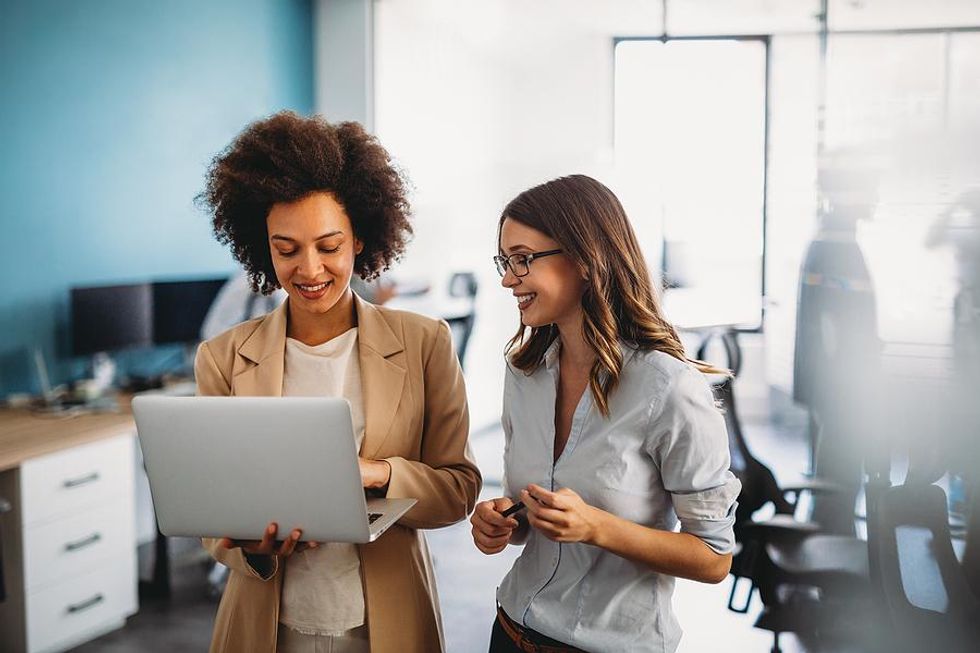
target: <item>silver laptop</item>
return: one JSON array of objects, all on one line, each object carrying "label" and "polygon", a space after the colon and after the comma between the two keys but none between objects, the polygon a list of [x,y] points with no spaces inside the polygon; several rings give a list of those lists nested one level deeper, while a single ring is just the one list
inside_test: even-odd
[{"label": "silver laptop", "polygon": [[416,499],[367,499],[361,481],[349,405],[346,399],[285,397],[189,397],[139,396],[131,402],[160,532],[167,536],[228,537],[235,539],[260,539],[269,521],[278,523],[280,540],[294,528],[302,529],[301,541],[367,543],[375,540],[415,504]]}]

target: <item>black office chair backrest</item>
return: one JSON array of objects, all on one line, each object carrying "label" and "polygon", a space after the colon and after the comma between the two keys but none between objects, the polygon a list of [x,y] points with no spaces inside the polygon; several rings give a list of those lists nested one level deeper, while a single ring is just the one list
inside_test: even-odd
[{"label": "black office chair backrest", "polygon": [[734,528],[736,541],[744,542],[743,529],[747,523],[751,521],[754,513],[770,502],[774,505],[776,514],[794,514],[794,505],[788,501],[779,487],[771,470],[754,456],[746,442],[738,416],[733,385],[734,379],[728,378],[714,385],[714,391],[723,411],[727,429],[732,473],[740,480],[742,487],[738,499]]},{"label": "black office chair backrest", "polygon": [[906,484],[882,490],[878,496],[874,520],[869,523],[869,546],[875,583],[890,626],[915,641],[929,641],[938,646],[951,646],[955,650],[963,650],[959,646],[977,636],[980,622],[980,604],[971,592],[953,549],[949,532],[946,496],[942,489],[932,484]]},{"label": "black office chair backrest", "polygon": [[452,275],[449,282],[448,293],[450,297],[470,298],[468,314],[451,317],[446,320],[452,331],[456,353],[461,366],[465,367],[465,359],[468,346],[475,323],[475,300],[478,289],[478,284],[475,274],[471,272],[457,272]]},{"label": "black office chair backrest", "polygon": [[478,283],[474,272],[457,272],[451,276],[449,284],[449,295],[452,297],[467,297],[474,298],[478,291]]},{"label": "black office chair backrest", "polygon": [[2,527],[2,519],[4,513],[10,512],[11,506],[9,502],[1,497],[0,498],[0,603],[4,602],[6,598],[4,574],[4,564],[2,546],[3,542]]},{"label": "black office chair backrest", "polygon": [[975,490],[971,498],[966,537],[966,546],[962,562],[963,569],[968,583],[975,597],[980,601],[980,492]]}]

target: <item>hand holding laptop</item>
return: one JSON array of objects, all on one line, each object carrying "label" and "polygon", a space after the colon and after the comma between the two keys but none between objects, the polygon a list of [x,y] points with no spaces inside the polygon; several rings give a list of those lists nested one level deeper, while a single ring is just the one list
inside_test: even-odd
[{"label": "hand holding laptop", "polygon": [[320,544],[316,542],[299,542],[302,533],[301,529],[294,529],[286,539],[277,541],[278,525],[274,522],[270,522],[264,532],[261,540],[252,540],[234,539],[226,537],[220,539],[220,546],[227,549],[241,548],[245,554],[262,555],[275,555],[281,557],[286,557],[294,553],[298,553],[309,548],[317,548]]}]

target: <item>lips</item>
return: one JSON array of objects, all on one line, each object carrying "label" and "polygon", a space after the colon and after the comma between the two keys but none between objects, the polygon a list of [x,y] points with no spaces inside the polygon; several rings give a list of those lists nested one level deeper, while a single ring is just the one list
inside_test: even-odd
[{"label": "lips", "polygon": [[293,285],[304,298],[311,300],[317,299],[323,296],[326,292],[328,288],[334,282],[330,281],[317,284],[300,284],[294,283]]},{"label": "lips", "polygon": [[536,293],[526,293],[528,294],[516,295],[514,296],[517,298],[519,310],[525,310],[533,301],[537,295]]}]

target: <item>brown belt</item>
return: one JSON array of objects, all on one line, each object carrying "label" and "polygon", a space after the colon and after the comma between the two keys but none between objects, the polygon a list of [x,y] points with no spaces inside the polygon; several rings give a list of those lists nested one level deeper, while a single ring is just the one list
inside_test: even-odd
[{"label": "brown belt", "polygon": [[546,637],[532,630],[524,628],[511,620],[505,612],[498,605],[498,620],[503,630],[518,648],[527,653],[587,653],[580,649],[565,645],[552,645],[534,641]]}]

